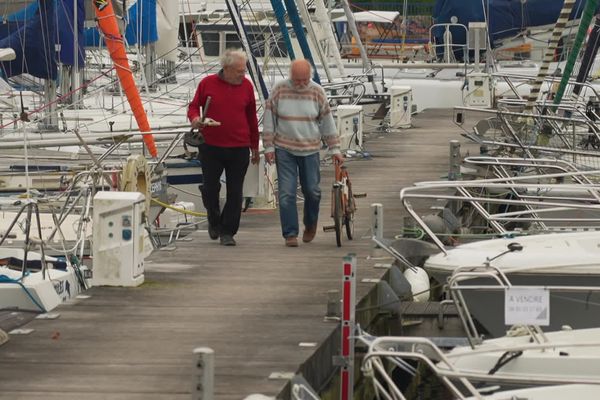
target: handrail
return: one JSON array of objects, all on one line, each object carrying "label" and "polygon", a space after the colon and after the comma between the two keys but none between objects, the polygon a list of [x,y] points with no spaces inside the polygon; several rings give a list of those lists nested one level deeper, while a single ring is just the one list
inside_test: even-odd
[{"label": "handrail", "polygon": [[[521,287],[536,288],[557,292],[600,292],[600,286],[574,286],[558,285],[516,286],[511,283],[508,274],[516,272],[531,272],[545,267],[534,268],[528,267],[501,269],[489,263],[475,267],[462,266],[457,268],[448,279],[447,287],[456,307],[470,344],[474,350],[481,338],[477,330],[467,304],[464,299],[463,290],[490,291],[505,291],[509,288]],[[537,343],[537,347],[532,343],[515,350],[540,349],[559,346],[556,342],[552,343],[538,326],[528,325],[524,326],[532,339]],[[486,278],[495,284],[460,284],[470,280]],[[480,350],[477,352],[468,354],[476,354],[486,352],[486,350]],[[600,346],[600,342],[596,342],[595,346]],[[497,351],[502,351],[501,347]]]},{"label": "handrail", "polygon": [[[577,171],[546,174],[463,181],[446,181],[420,182],[411,187],[403,188],[400,192],[400,200],[407,211],[443,253],[448,254],[445,246],[440,239],[414,210],[411,201],[415,199],[439,199],[471,204],[480,216],[484,218],[499,236],[511,233],[501,224],[509,222],[536,222],[542,231],[549,231],[551,227],[545,224],[551,222],[586,222],[594,227],[600,227],[600,214],[586,218],[572,218],[568,216],[550,215],[559,211],[590,210],[600,212],[600,184],[579,183],[575,184],[529,183],[533,181],[539,182],[543,180],[572,178],[574,177],[600,175],[600,170],[594,171]],[[515,211],[507,210],[495,212],[488,210],[486,206],[490,205],[521,206],[525,209]],[[498,194],[507,193],[509,198],[483,196],[482,191]],[[444,193],[453,190],[452,194]]]}]

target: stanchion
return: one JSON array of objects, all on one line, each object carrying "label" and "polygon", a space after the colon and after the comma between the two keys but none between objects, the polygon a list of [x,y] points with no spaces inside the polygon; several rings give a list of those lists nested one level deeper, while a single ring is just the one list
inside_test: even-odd
[{"label": "stanchion", "polygon": [[342,300],[341,342],[341,347],[342,351],[341,356],[343,362],[341,368],[341,400],[351,400],[353,397],[354,373],[354,341],[353,336],[355,332],[355,313],[356,291],[356,254],[348,254],[343,260],[343,277]]}]

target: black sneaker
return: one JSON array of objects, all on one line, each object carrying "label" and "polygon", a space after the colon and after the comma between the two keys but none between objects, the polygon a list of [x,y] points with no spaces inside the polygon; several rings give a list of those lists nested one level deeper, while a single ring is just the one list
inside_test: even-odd
[{"label": "black sneaker", "polygon": [[214,226],[209,223],[208,228],[208,233],[211,239],[213,240],[217,240],[219,237],[219,228],[218,226]]},{"label": "black sneaker", "polygon": [[233,237],[233,236],[225,234],[222,234],[220,238],[220,244],[224,246],[236,246],[236,242]]}]

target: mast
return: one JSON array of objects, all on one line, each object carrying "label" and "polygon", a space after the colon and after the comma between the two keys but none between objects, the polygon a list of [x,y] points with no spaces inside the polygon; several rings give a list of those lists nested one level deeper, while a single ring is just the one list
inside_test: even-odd
[{"label": "mast", "polygon": [[308,9],[304,0],[299,0],[299,10],[307,30],[307,32],[311,40],[323,67],[326,75],[329,82],[333,81],[329,67],[328,62],[323,52],[315,33],[311,19],[309,14]]},{"label": "mast", "polygon": [[257,61],[250,46],[248,36],[238,7],[235,0],[226,0],[226,4],[232,19],[236,31],[248,58],[248,68],[252,79],[257,90],[260,103],[264,108],[266,99],[268,98],[268,90],[265,83]]},{"label": "mast", "polygon": [[550,64],[553,60],[559,42],[576,0],[565,0],[563,6],[553,30],[552,35],[545,53],[536,79],[531,87],[530,93],[527,104],[524,112],[529,113],[533,110],[543,83],[548,74]]},{"label": "mast", "polygon": [[342,0],[341,4],[344,10],[347,20],[349,29],[351,30],[352,34],[356,41],[356,46],[358,47],[361,57],[364,71],[370,69],[370,62],[368,58],[367,54],[360,37],[353,14],[350,8],[349,4],[347,0]]},{"label": "mast", "polygon": [[557,106],[561,101],[572,73],[579,54],[579,52],[584,41],[587,31],[598,5],[598,0],[587,0],[580,22],[579,28],[573,44],[573,46],[568,58],[563,75],[553,102]]},{"label": "mast", "polygon": [[282,0],[271,0],[271,4],[277,21],[285,44],[288,52],[288,57],[292,60],[296,59],[295,55],[287,26],[285,19],[286,10],[283,4]]},{"label": "mast", "polygon": [[71,101],[74,109],[79,109],[80,96],[78,88],[81,86],[81,83],[79,67],[79,13],[78,0],[73,0],[73,35],[74,33],[73,41],[74,57],[71,75],[71,82],[72,92]]},{"label": "mast", "polygon": [[[587,44],[576,81],[579,83],[584,83],[588,76],[600,47],[600,15],[596,15],[594,25],[590,33]],[[573,92],[575,95],[579,95],[582,89],[582,85],[575,85]]]},{"label": "mast", "polygon": [[338,42],[334,34],[330,17],[322,0],[314,0],[315,8],[316,6],[315,15],[318,25],[320,25],[324,32],[327,45],[327,52],[332,55],[340,76],[344,76],[346,75],[341,55],[337,46]]},{"label": "mast", "polygon": [[295,4],[293,0],[284,0],[289,18],[292,25],[298,41],[302,50],[303,55],[305,59],[309,61],[313,68],[313,80],[318,83],[320,83],[318,72],[307,41],[299,14]]},{"label": "mast", "polygon": [[[96,15],[98,24],[104,35],[104,40],[109,51],[122,87],[124,91],[139,128],[140,132],[150,132],[151,130],[142,102],[131,71],[125,50],[123,41],[123,37],[120,33],[112,4],[112,2],[101,0],[92,0],[94,5]],[[157,157],[157,151],[153,135],[148,133],[143,135],[144,142],[152,157]]]}]

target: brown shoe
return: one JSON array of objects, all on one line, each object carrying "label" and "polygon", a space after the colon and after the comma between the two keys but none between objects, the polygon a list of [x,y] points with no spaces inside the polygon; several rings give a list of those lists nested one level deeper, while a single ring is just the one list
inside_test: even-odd
[{"label": "brown shoe", "polygon": [[298,242],[297,237],[293,236],[291,237],[289,237],[285,238],[285,245],[288,247],[298,247]]},{"label": "brown shoe", "polygon": [[311,242],[314,238],[316,234],[317,229],[317,225],[316,225],[309,227],[305,227],[303,234],[302,240],[306,243]]}]

